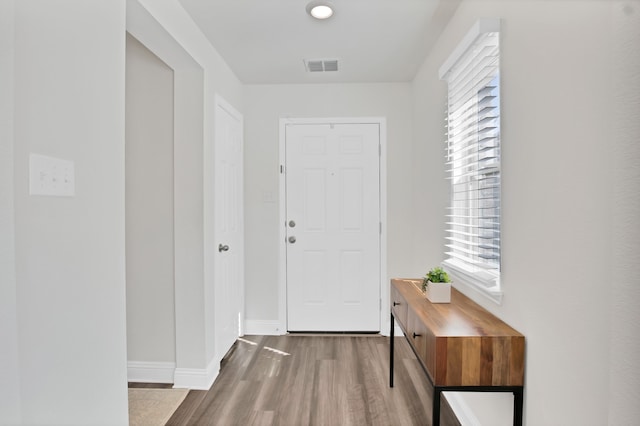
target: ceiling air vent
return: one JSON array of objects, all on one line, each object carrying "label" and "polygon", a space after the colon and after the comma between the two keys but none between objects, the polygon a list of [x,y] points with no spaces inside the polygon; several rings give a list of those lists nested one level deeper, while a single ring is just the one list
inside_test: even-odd
[{"label": "ceiling air vent", "polygon": [[306,70],[309,72],[325,72],[338,71],[338,59],[319,59],[317,60],[304,60]]}]

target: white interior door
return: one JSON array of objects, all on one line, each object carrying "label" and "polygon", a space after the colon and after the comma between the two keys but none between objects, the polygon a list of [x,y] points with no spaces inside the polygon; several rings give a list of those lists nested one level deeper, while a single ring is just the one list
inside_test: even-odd
[{"label": "white interior door", "polygon": [[359,331],[376,332],[380,329],[380,124],[287,124],[285,137],[286,163],[286,241],[287,327],[289,331]]},{"label": "white interior door", "polygon": [[214,231],[217,244],[214,262],[215,294],[215,328],[216,354],[220,358],[229,350],[241,332],[241,322],[243,317],[244,295],[243,210],[242,192],[243,188],[243,151],[242,116],[218,96],[215,108],[215,139],[214,143],[215,185],[214,203],[215,225]]}]

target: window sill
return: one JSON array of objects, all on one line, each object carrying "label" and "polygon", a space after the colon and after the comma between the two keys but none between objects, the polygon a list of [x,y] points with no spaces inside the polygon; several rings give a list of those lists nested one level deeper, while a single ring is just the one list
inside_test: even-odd
[{"label": "window sill", "polygon": [[472,272],[463,269],[458,265],[448,260],[444,260],[443,265],[451,277],[453,282],[453,286],[459,289],[461,288],[484,297],[498,305],[502,304],[503,293],[500,288],[499,282],[499,278],[487,279],[482,278]]}]

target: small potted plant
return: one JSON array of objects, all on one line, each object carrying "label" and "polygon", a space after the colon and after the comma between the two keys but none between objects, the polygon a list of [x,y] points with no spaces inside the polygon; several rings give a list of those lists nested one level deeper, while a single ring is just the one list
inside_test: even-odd
[{"label": "small potted plant", "polygon": [[422,289],[429,301],[433,303],[450,303],[451,297],[451,279],[445,270],[440,267],[433,267],[426,275],[423,279],[422,285]]}]

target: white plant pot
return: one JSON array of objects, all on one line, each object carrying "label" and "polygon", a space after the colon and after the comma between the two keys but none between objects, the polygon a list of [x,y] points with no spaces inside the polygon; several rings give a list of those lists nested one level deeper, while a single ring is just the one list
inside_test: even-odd
[{"label": "white plant pot", "polygon": [[432,303],[450,303],[451,299],[451,283],[437,283],[429,282],[425,292],[426,298]]}]

